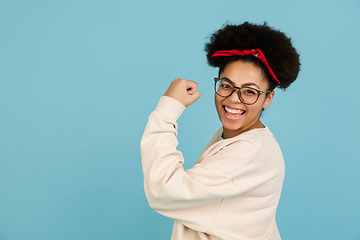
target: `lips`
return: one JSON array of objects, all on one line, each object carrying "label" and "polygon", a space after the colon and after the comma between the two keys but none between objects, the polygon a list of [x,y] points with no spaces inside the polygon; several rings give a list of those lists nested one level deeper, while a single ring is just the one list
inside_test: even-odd
[{"label": "lips", "polygon": [[227,106],[224,106],[225,114],[226,117],[230,119],[234,120],[238,119],[242,117],[246,111],[242,110],[243,109],[231,108]]}]

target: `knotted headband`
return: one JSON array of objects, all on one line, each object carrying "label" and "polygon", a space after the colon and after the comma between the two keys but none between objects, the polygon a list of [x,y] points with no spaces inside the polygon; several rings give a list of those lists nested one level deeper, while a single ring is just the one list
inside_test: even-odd
[{"label": "knotted headband", "polygon": [[269,71],[271,75],[276,81],[279,85],[280,83],[272,69],[267,62],[266,58],[261,49],[257,48],[256,49],[246,50],[248,49],[242,50],[238,50],[234,49],[232,50],[228,50],[218,51],[213,54],[212,57],[229,56],[239,55],[240,56],[249,55],[253,55],[254,56],[263,62]]}]

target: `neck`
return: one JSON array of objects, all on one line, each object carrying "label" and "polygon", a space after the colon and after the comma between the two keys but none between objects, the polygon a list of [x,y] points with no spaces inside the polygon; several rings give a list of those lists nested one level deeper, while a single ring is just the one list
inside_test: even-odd
[{"label": "neck", "polygon": [[241,134],[251,130],[254,129],[261,128],[265,128],[265,126],[261,123],[262,122],[258,119],[255,123],[246,129],[241,130],[237,131],[230,130],[223,127],[223,131],[222,138],[225,139],[235,137]]}]

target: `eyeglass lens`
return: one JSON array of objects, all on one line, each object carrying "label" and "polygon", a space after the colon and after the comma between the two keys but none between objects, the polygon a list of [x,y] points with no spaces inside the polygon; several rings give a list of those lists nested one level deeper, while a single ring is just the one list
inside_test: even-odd
[{"label": "eyeglass lens", "polygon": [[[251,88],[243,87],[245,88],[241,88],[238,92],[239,99],[244,103],[248,104],[252,104],[256,102],[260,93]],[[216,82],[215,89],[217,94],[223,97],[227,97],[231,95],[233,93],[234,87],[232,83],[225,79],[221,79]]]}]

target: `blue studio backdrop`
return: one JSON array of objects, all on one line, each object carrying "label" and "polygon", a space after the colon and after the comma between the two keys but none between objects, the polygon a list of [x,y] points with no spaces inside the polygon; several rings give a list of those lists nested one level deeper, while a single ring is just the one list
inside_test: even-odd
[{"label": "blue studio backdrop", "polygon": [[0,240],[29,240],[170,239],[173,221],[156,213],[149,207],[144,194],[139,143],[149,115],[173,79],[186,78],[198,82],[202,97],[185,111],[179,120],[179,147],[185,158],[185,168],[191,167],[214,132],[221,126],[214,107],[213,77],[217,76],[217,70],[207,66],[203,48],[210,35],[225,23],[264,22],[288,34],[301,56],[302,69],[296,82],[286,91],[277,90],[271,107],[264,112],[262,120],[271,129],[283,150],[286,166],[286,176],[277,216],[278,226],[283,239],[300,240],[309,239],[360,240],[360,194],[359,121],[360,2],[356,0],[331,1],[301,1],[183,0],[126,1],[114,0],[77,0],[47,1],[0,0]]}]

